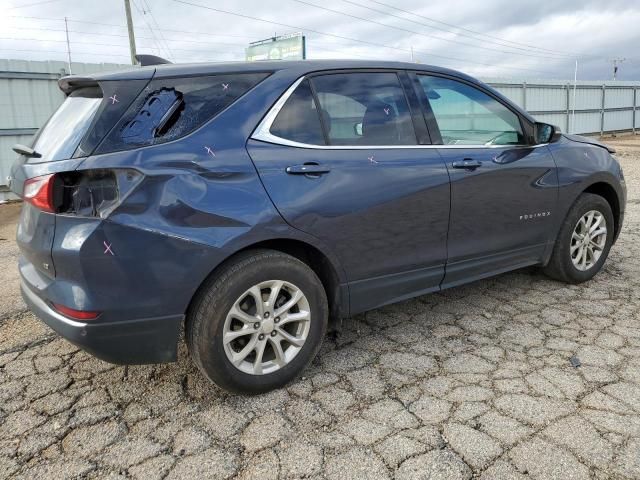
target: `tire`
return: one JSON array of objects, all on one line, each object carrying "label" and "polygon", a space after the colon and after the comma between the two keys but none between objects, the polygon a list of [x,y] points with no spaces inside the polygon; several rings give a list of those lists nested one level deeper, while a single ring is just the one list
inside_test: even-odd
[{"label": "tire", "polygon": [[[318,352],[327,329],[328,309],[326,293],[320,280],[311,268],[295,257],[274,250],[253,250],[242,253],[224,265],[200,289],[187,314],[186,337],[189,350],[195,363],[208,379],[226,390],[238,393],[259,394],[284,386],[300,374],[310,363]],[[285,312],[275,315],[298,297],[296,291],[304,296]],[[231,360],[240,357],[249,349],[249,353],[236,366]],[[264,314],[260,315],[257,298],[262,298]],[[223,340],[225,334],[233,340],[225,344]],[[278,296],[273,302],[263,300],[270,299],[271,294]],[[308,316],[308,320],[291,320]],[[289,343],[288,338],[297,344]]]},{"label": "tire", "polygon": [[[601,269],[608,256],[614,237],[615,226],[614,219],[610,205],[603,197],[583,192],[578,198],[568,213],[557,237],[551,257],[547,266],[543,268],[544,273],[552,278],[572,284],[578,284],[589,280],[595,276]],[[572,255],[578,255],[581,250],[581,246],[577,246],[580,231],[585,229],[586,221],[579,229],[578,224],[584,216],[588,221],[590,212],[598,212],[605,223],[606,233],[595,236],[595,241],[601,242],[602,249],[597,259],[592,256],[587,256],[588,263],[578,262],[579,266],[575,265]],[[595,214],[592,221],[597,223],[598,218]],[[594,232],[598,232],[602,225],[601,222]],[[603,242],[601,236],[607,235]],[[574,238],[574,231],[578,234]],[[578,258],[585,260],[584,256]]]}]

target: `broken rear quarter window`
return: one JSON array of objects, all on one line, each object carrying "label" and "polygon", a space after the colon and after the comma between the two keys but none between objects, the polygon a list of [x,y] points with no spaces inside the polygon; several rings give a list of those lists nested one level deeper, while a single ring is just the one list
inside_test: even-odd
[{"label": "broken rear quarter window", "polygon": [[268,76],[268,73],[251,73],[175,78],[162,78],[152,81],[140,94],[97,150],[98,154],[157,144],[177,139],[195,130],[227,107],[258,83]]}]

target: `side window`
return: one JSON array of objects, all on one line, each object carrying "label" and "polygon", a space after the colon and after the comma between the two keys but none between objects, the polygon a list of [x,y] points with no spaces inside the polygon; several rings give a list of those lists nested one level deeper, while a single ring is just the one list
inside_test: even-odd
[{"label": "side window", "polygon": [[301,143],[317,145],[324,145],[325,142],[318,112],[308,80],[304,80],[287,100],[273,122],[270,129],[270,133],[281,138]]},{"label": "side window", "polygon": [[419,75],[419,81],[427,97],[440,131],[442,139],[444,144],[476,145],[509,145],[524,144],[525,142],[519,117],[500,102],[481,91],[464,83],[444,78]]},{"label": "side window", "polygon": [[330,74],[313,77],[312,81],[317,95],[324,126],[326,127],[329,141],[331,145],[413,145],[417,143],[407,102],[396,73],[345,73],[343,74]]},{"label": "side window", "polygon": [[[266,77],[268,73],[248,73],[246,74],[225,74],[193,77],[159,78],[151,81],[131,104],[116,125],[98,147],[97,154],[168,142],[184,136],[198,128],[225,109]],[[116,88],[111,99],[106,101],[109,106],[118,104],[126,100]]]}]

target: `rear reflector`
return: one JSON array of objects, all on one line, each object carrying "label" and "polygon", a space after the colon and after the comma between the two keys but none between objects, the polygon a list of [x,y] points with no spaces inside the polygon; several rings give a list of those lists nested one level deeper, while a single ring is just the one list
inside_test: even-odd
[{"label": "rear reflector", "polygon": [[27,179],[24,185],[23,198],[25,201],[44,211],[53,213],[55,212],[55,208],[53,204],[53,190],[55,174],[46,175]]},{"label": "rear reflector", "polygon": [[91,320],[96,318],[99,316],[99,312],[82,311],[73,309],[60,304],[53,303],[53,308],[60,313],[70,318],[77,320]]}]

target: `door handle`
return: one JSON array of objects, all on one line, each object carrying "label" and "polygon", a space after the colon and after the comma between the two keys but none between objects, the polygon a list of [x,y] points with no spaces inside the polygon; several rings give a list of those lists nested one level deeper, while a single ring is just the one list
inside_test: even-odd
[{"label": "door handle", "polygon": [[290,166],[286,168],[286,173],[290,174],[307,175],[316,175],[325,174],[330,172],[330,168],[327,166],[314,163],[306,163],[306,164]]},{"label": "door handle", "polygon": [[480,161],[468,158],[465,159],[461,161],[456,161],[452,163],[452,167],[457,169],[461,169],[474,170],[482,165]]}]

